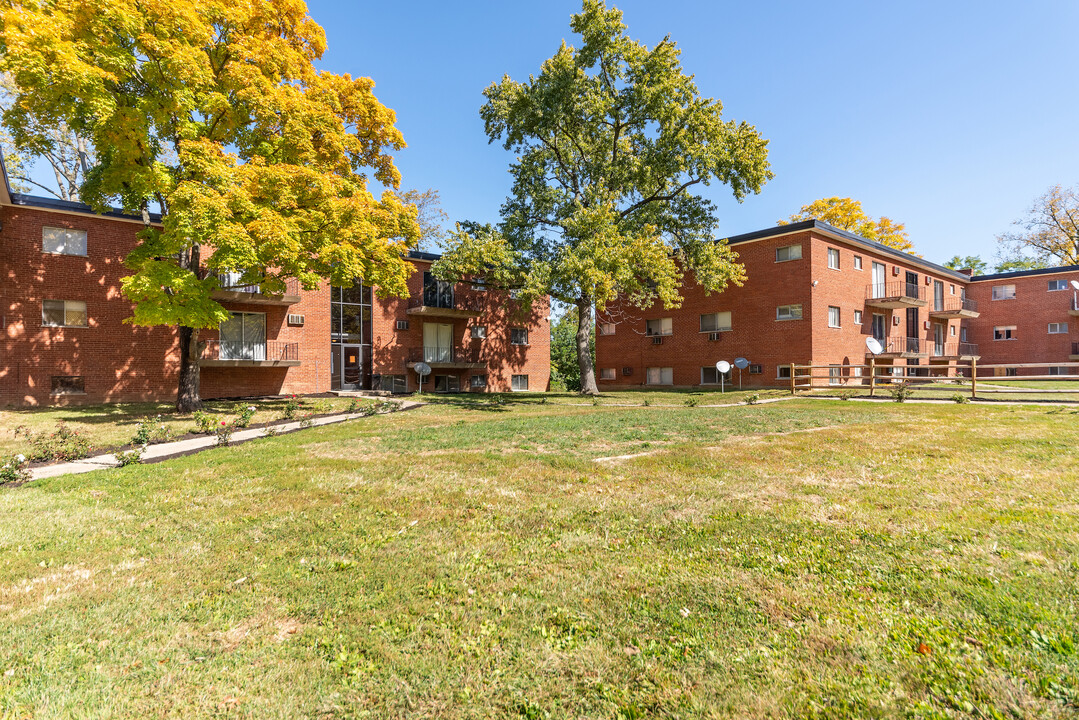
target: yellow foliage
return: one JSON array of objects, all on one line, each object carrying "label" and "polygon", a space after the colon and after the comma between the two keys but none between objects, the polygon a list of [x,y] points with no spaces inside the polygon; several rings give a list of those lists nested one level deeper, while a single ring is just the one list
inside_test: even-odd
[{"label": "yellow foliage", "polygon": [[[802,207],[800,212],[790,216],[791,223],[814,219],[827,223],[839,229],[851,232],[901,251],[912,252],[914,247],[906,231],[904,223],[898,223],[885,216],[875,220],[863,211],[861,202],[848,198],[830,197],[817,200]],[[789,222],[780,220],[777,224],[783,225]]]}]

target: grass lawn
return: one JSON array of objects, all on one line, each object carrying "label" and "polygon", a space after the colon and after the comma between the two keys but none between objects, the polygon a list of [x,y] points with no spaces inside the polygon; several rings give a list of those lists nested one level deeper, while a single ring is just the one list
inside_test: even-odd
[{"label": "grass lawn", "polygon": [[58,478],[0,490],[0,717],[21,717],[477,718],[812,717],[1075,717],[1079,705],[1079,412],[1061,407],[875,404],[796,400],[777,404],[712,409],[441,402],[414,410],[223,448],[158,464]]}]

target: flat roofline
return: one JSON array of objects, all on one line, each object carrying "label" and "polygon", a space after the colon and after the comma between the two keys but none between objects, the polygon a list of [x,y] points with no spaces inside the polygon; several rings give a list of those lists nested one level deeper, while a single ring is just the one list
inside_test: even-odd
[{"label": "flat roofline", "polygon": [[887,246],[833,226],[817,219],[802,221],[737,235],[727,238],[728,244],[732,245],[799,232],[815,230],[876,252],[894,257],[908,264],[915,265],[963,282],[970,281],[969,276],[954,270],[902,251]]},{"label": "flat roofline", "polygon": [[[10,193],[10,204],[16,206],[31,207],[46,210],[53,210],[69,213],[93,215],[99,217],[106,217],[132,221],[142,222],[142,216],[129,214],[115,208],[99,213],[90,206],[83,203],[53,198],[16,193]],[[156,224],[160,224],[162,220],[160,213],[150,213],[150,222]]]},{"label": "flat roofline", "polygon": [[976,282],[1016,278],[1041,275],[1075,272],[1079,272],[1079,265],[1070,265],[1045,268],[1005,272],[985,275],[973,276],[970,281]]}]

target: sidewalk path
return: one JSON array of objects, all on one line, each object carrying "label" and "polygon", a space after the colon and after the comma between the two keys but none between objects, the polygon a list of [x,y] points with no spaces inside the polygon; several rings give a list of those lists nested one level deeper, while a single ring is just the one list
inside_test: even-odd
[{"label": "sidewalk path", "polygon": [[[104,454],[74,461],[33,468],[31,481],[63,475],[84,473],[118,466],[118,462],[114,454]],[[142,455],[143,462],[165,459],[176,456],[189,454],[214,447],[217,442],[216,436],[204,436],[185,440],[149,445]],[[311,419],[311,427],[318,427],[371,416],[359,414],[340,414]],[[230,444],[241,442],[265,436],[265,428],[242,429],[234,432]],[[277,434],[284,434],[304,429],[300,421],[294,421],[272,426]],[[408,400],[393,400],[400,405],[398,412],[418,407],[425,403]]]}]

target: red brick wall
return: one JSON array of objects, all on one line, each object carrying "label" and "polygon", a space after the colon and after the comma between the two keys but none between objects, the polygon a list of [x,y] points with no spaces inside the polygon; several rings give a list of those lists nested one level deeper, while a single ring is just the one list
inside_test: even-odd
[{"label": "red brick wall", "polygon": [[[478,308],[483,314],[476,318],[456,318],[408,314],[410,299],[404,298],[375,299],[373,306],[372,369],[375,374],[406,374],[409,392],[417,389],[417,375],[408,365],[410,351],[418,353],[423,344],[423,326],[425,322],[452,324],[455,348],[476,355],[477,361],[485,364],[484,369],[437,369],[434,374],[459,375],[462,391],[469,390],[471,375],[487,374],[487,392],[511,391],[511,376],[515,374],[529,375],[529,391],[545,391],[549,388],[550,368],[550,342],[549,301],[545,299],[528,308],[509,298],[507,293],[491,289],[484,292],[477,291],[466,284],[456,284],[455,298],[461,306]],[[431,265],[430,261],[412,260],[417,269],[408,280],[409,293],[416,304],[422,298],[423,274]],[[529,344],[525,346],[510,344],[510,330],[515,327],[527,328]],[[486,326],[486,339],[471,339],[471,328],[478,325]],[[397,320],[408,320],[409,330],[396,331]],[[425,382],[425,390],[430,387],[428,378]]]},{"label": "red brick wall", "polygon": [[[970,282],[967,295],[978,302],[981,313],[979,318],[969,322],[968,339],[979,344],[980,354],[979,364],[1001,364],[1069,362],[1073,344],[1079,341],[1079,318],[1069,315],[1073,300],[1073,289],[1048,291],[1049,280],[1079,280],[1079,271],[1071,270],[1065,272]],[[1016,298],[1007,300],[992,300],[992,288],[999,285],[1016,285]],[[995,326],[1016,326],[1015,340],[993,340]],[[1047,325],[1051,323],[1068,323],[1068,334],[1049,334]],[[1046,367],[1029,370],[1022,370],[1022,374],[1048,375]]]}]

